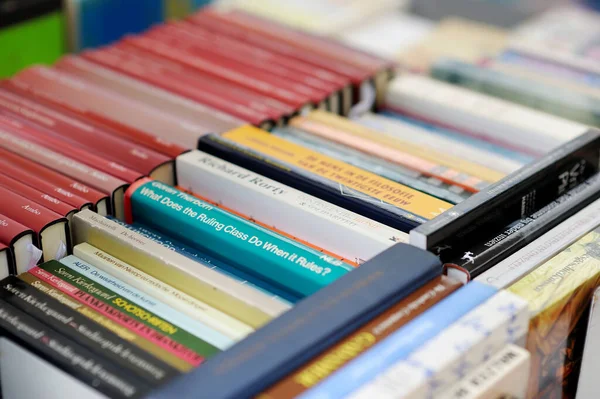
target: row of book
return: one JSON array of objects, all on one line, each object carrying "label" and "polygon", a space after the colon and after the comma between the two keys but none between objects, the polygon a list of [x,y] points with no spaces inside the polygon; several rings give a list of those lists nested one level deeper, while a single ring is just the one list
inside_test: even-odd
[{"label": "row of book", "polygon": [[[0,83],[0,234],[2,269],[0,372],[5,397],[199,397],[221,398],[456,397],[570,397],[576,390],[588,309],[600,272],[597,261],[600,133],[587,125],[450,84],[422,74],[395,71],[394,63],[328,39],[320,38],[236,9],[211,7],[183,21],[162,25],[102,48],[63,58],[53,67],[32,67]],[[38,375],[47,383],[25,384],[23,370]]]}]

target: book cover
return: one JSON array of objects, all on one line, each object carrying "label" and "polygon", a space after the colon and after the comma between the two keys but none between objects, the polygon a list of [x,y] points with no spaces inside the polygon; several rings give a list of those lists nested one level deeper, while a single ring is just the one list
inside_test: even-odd
[{"label": "book cover", "polygon": [[14,259],[15,268],[11,273],[18,274],[25,272],[35,265],[41,259],[42,253],[35,245],[38,245],[37,236],[33,230],[1,213],[0,216],[0,242],[10,248]]}]

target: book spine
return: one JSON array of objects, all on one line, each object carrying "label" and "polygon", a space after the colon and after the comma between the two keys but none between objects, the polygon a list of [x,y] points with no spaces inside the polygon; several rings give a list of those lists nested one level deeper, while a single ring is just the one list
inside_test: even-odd
[{"label": "book spine", "polygon": [[86,318],[67,306],[59,303],[15,277],[10,277],[1,281],[2,287],[1,295],[2,300],[42,322],[66,337],[78,343],[119,366],[127,368],[146,381],[156,386],[180,374],[176,370],[154,358],[144,351],[138,348],[98,325],[89,322]]},{"label": "book spine", "polygon": [[562,146],[549,154],[503,179],[456,206],[448,212],[410,232],[410,243],[418,247],[439,252],[434,248],[453,244],[451,237],[454,235],[463,240],[469,234],[484,225],[503,225],[502,221],[524,218],[557,198],[598,172],[600,165],[600,153],[598,149],[600,142],[600,131],[591,130],[587,133]]},{"label": "book spine", "polygon": [[425,285],[366,324],[320,355],[315,359],[265,391],[258,397],[259,399],[280,398],[293,398],[316,385],[375,345],[379,343],[404,325],[453,293],[462,285],[444,276],[440,276]]},{"label": "book spine", "polygon": [[116,367],[111,363],[97,356],[86,349],[69,340],[25,313],[16,309],[4,301],[0,301],[0,327],[2,335],[17,343],[26,347],[84,383],[110,397],[117,398],[131,398],[143,396],[150,391],[149,386],[130,375],[124,375],[123,370]]},{"label": "book spine", "polygon": [[[199,151],[193,151],[177,158],[178,185],[208,198],[215,203],[224,205],[268,225],[277,227],[304,240],[310,241],[356,262],[361,263],[401,240],[405,234],[316,198],[233,164]],[[330,226],[326,235],[318,232],[308,226],[324,223]],[[275,216],[280,212],[287,215],[284,221]],[[212,184],[218,180],[218,185]]]},{"label": "book spine", "polygon": [[506,288],[555,255],[593,229],[600,224],[600,199],[592,203],[549,231],[545,234],[520,250],[501,261],[482,274],[475,278],[475,281],[492,285],[499,289]]},{"label": "book spine", "polygon": [[406,358],[411,353],[476,307],[496,293],[494,288],[482,284],[472,283],[463,287],[440,303],[430,309],[392,334],[383,341],[360,356],[332,375],[320,384],[299,396],[300,399],[323,398],[338,398],[352,393],[371,380],[395,363]]},{"label": "book spine", "polygon": [[[154,325],[148,320],[142,319],[139,315],[146,317],[147,313],[138,312],[133,314],[127,310],[135,311],[139,310],[137,306],[130,306],[126,309],[122,308],[129,305],[129,301],[119,301],[113,304],[110,300],[117,296],[107,294],[102,290],[97,290],[101,293],[94,295],[92,290],[80,285],[82,290],[62,279],[57,275],[61,269],[64,273],[67,267],[58,266],[55,273],[36,267],[28,272],[34,276],[60,290],[64,293],[88,306],[107,317],[130,329],[134,332],[167,350],[181,359],[196,367],[203,362],[204,358],[200,356],[191,349],[167,336],[168,332],[163,330],[174,331],[170,323],[165,323]],[[104,298],[99,294],[106,294],[110,299]],[[159,319],[151,319],[159,323],[163,321]],[[80,280],[82,284],[86,284],[85,280]],[[67,274],[75,275],[69,270]],[[92,282],[91,287],[97,288]]]},{"label": "book spine", "polygon": [[120,338],[137,347],[141,350],[166,363],[182,373],[190,371],[193,367],[192,365],[173,354],[170,350],[165,349],[161,346],[143,337],[128,327],[121,324],[73,298],[41,279],[29,273],[22,273],[18,278],[38,290],[68,307],[76,311],[87,319],[100,326],[110,331]]},{"label": "book spine", "polygon": [[462,247],[467,249],[462,258],[445,263],[445,268],[449,270],[458,270],[462,273],[466,273],[469,279],[476,277],[488,270],[497,263],[497,259],[511,255],[516,251],[522,248],[582,209],[594,201],[600,188],[600,175],[596,175],[558,198],[536,212],[523,219],[519,219],[507,226],[505,230],[500,231],[471,247]]},{"label": "book spine", "polygon": [[138,305],[143,306],[149,311],[178,327],[188,332],[189,336],[193,336],[198,338],[217,349],[222,350],[226,349],[234,343],[231,339],[203,324],[174,309],[155,298],[135,288],[121,280],[72,255],[60,259],[61,263],[65,265],[70,269],[76,271],[88,279],[104,286],[114,289],[115,293],[122,295],[122,297]]},{"label": "book spine", "polygon": [[[155,181],[140,181],[127,193],[128,209],[128,222],[136,221],[153,226],[160,219],[174,218],[180,222],[178,228],[172,229],[166,224],[160,224],[159,228],[177,239],[201,249],[273,284],[278,285],[296,295],[303,297],[315,292],[348,272],[351,267],[307,247],[302,246],[225,212],[207,203],[185,193]],[[243,259],[253,259],[252,264],[245,263]],[[201,241],[189,238],[203,236]]]},{"label": "book spine", "polygon": [[113,254],[125,262],[222,311],[255,328],[260,326],[290,309],[290,305],[274,299],[255,289],[248,287],[229,277],[212,270],[208,267],[174,251],[108,219],[99,216],[90,211],[85,210],[74,215],[72,223],[75,244],[85,242]]},{"label": "book spine", "polygon": [[82,243],[74,247],[74,255],[83,260],[90,263],[139,289],[156,297],[160,297],[165,303],[214,329],[223,333],[235,341],[239,341],[254,331],[251,327],[180,291],[145,273],[86,243]]},{"label": "book spine", "polygon": [[528,303],[517,296],[506,291],[501,291],[467,314],[409,356],[408,358],[394,364],[383,373],[351,396],[354,399],[371,397],[376,392],[378,398],[393,397],[413,398],[422,397],[435,397],[450,388],[457,379],[461,379],[492,355],[499,351],[507,344],[523,344],[529,327]]}]

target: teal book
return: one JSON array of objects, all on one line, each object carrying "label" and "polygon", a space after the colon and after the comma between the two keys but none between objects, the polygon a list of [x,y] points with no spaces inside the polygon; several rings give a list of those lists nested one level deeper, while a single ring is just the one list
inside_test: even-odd
[{"label": "teal book", "polygon": [[148,179],[143,179],[130,186],[125,196],[126,222],[131,223],[141,223],[165,233],[187,245],[196,248],[241,270],[282,288],[289,292],[302,298],[312,294],[336,280],[354,268],[340,261],[239,217],[168,185]]}]

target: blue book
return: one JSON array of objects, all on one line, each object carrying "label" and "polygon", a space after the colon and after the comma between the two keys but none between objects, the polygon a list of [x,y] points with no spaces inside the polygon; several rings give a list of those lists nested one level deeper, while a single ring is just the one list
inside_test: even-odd
[{"label": "blue book", "polygon": [[158,399],[176,398],[180,399],[201,397],[224,399],[252,398],[345,337],[441,273],[441,265],[437,257],[432,254],[405,244],[397,244],[368,261],[360,267],[300,302],[292,309],[271,322],[228,350],[214,357],[194,371],[180,377],[164,388],[151,394],[149,398]]},{"label": "blue book", "polygon": [[178,241],[144,225],[139,223],[128,224],[109,215],[109,219],[158,243],[180,254],[196,261],[212,269],[246,284],[269,295],[276,297],[280,300],[289,304],[293,304],[299,301],[300,299],[283,290],[238,269],[221,261],[183,244]]},{"label": "blue book", "polygon": [[415,350],[473,309],[485,301],[497,292],[497,288],[474,282],[463,287],[400,329],[336,372],[320,384],[300,395],[298,399],[335,399],[344,397],[356,390],[376,377],[397,362],[404,359]]}]

